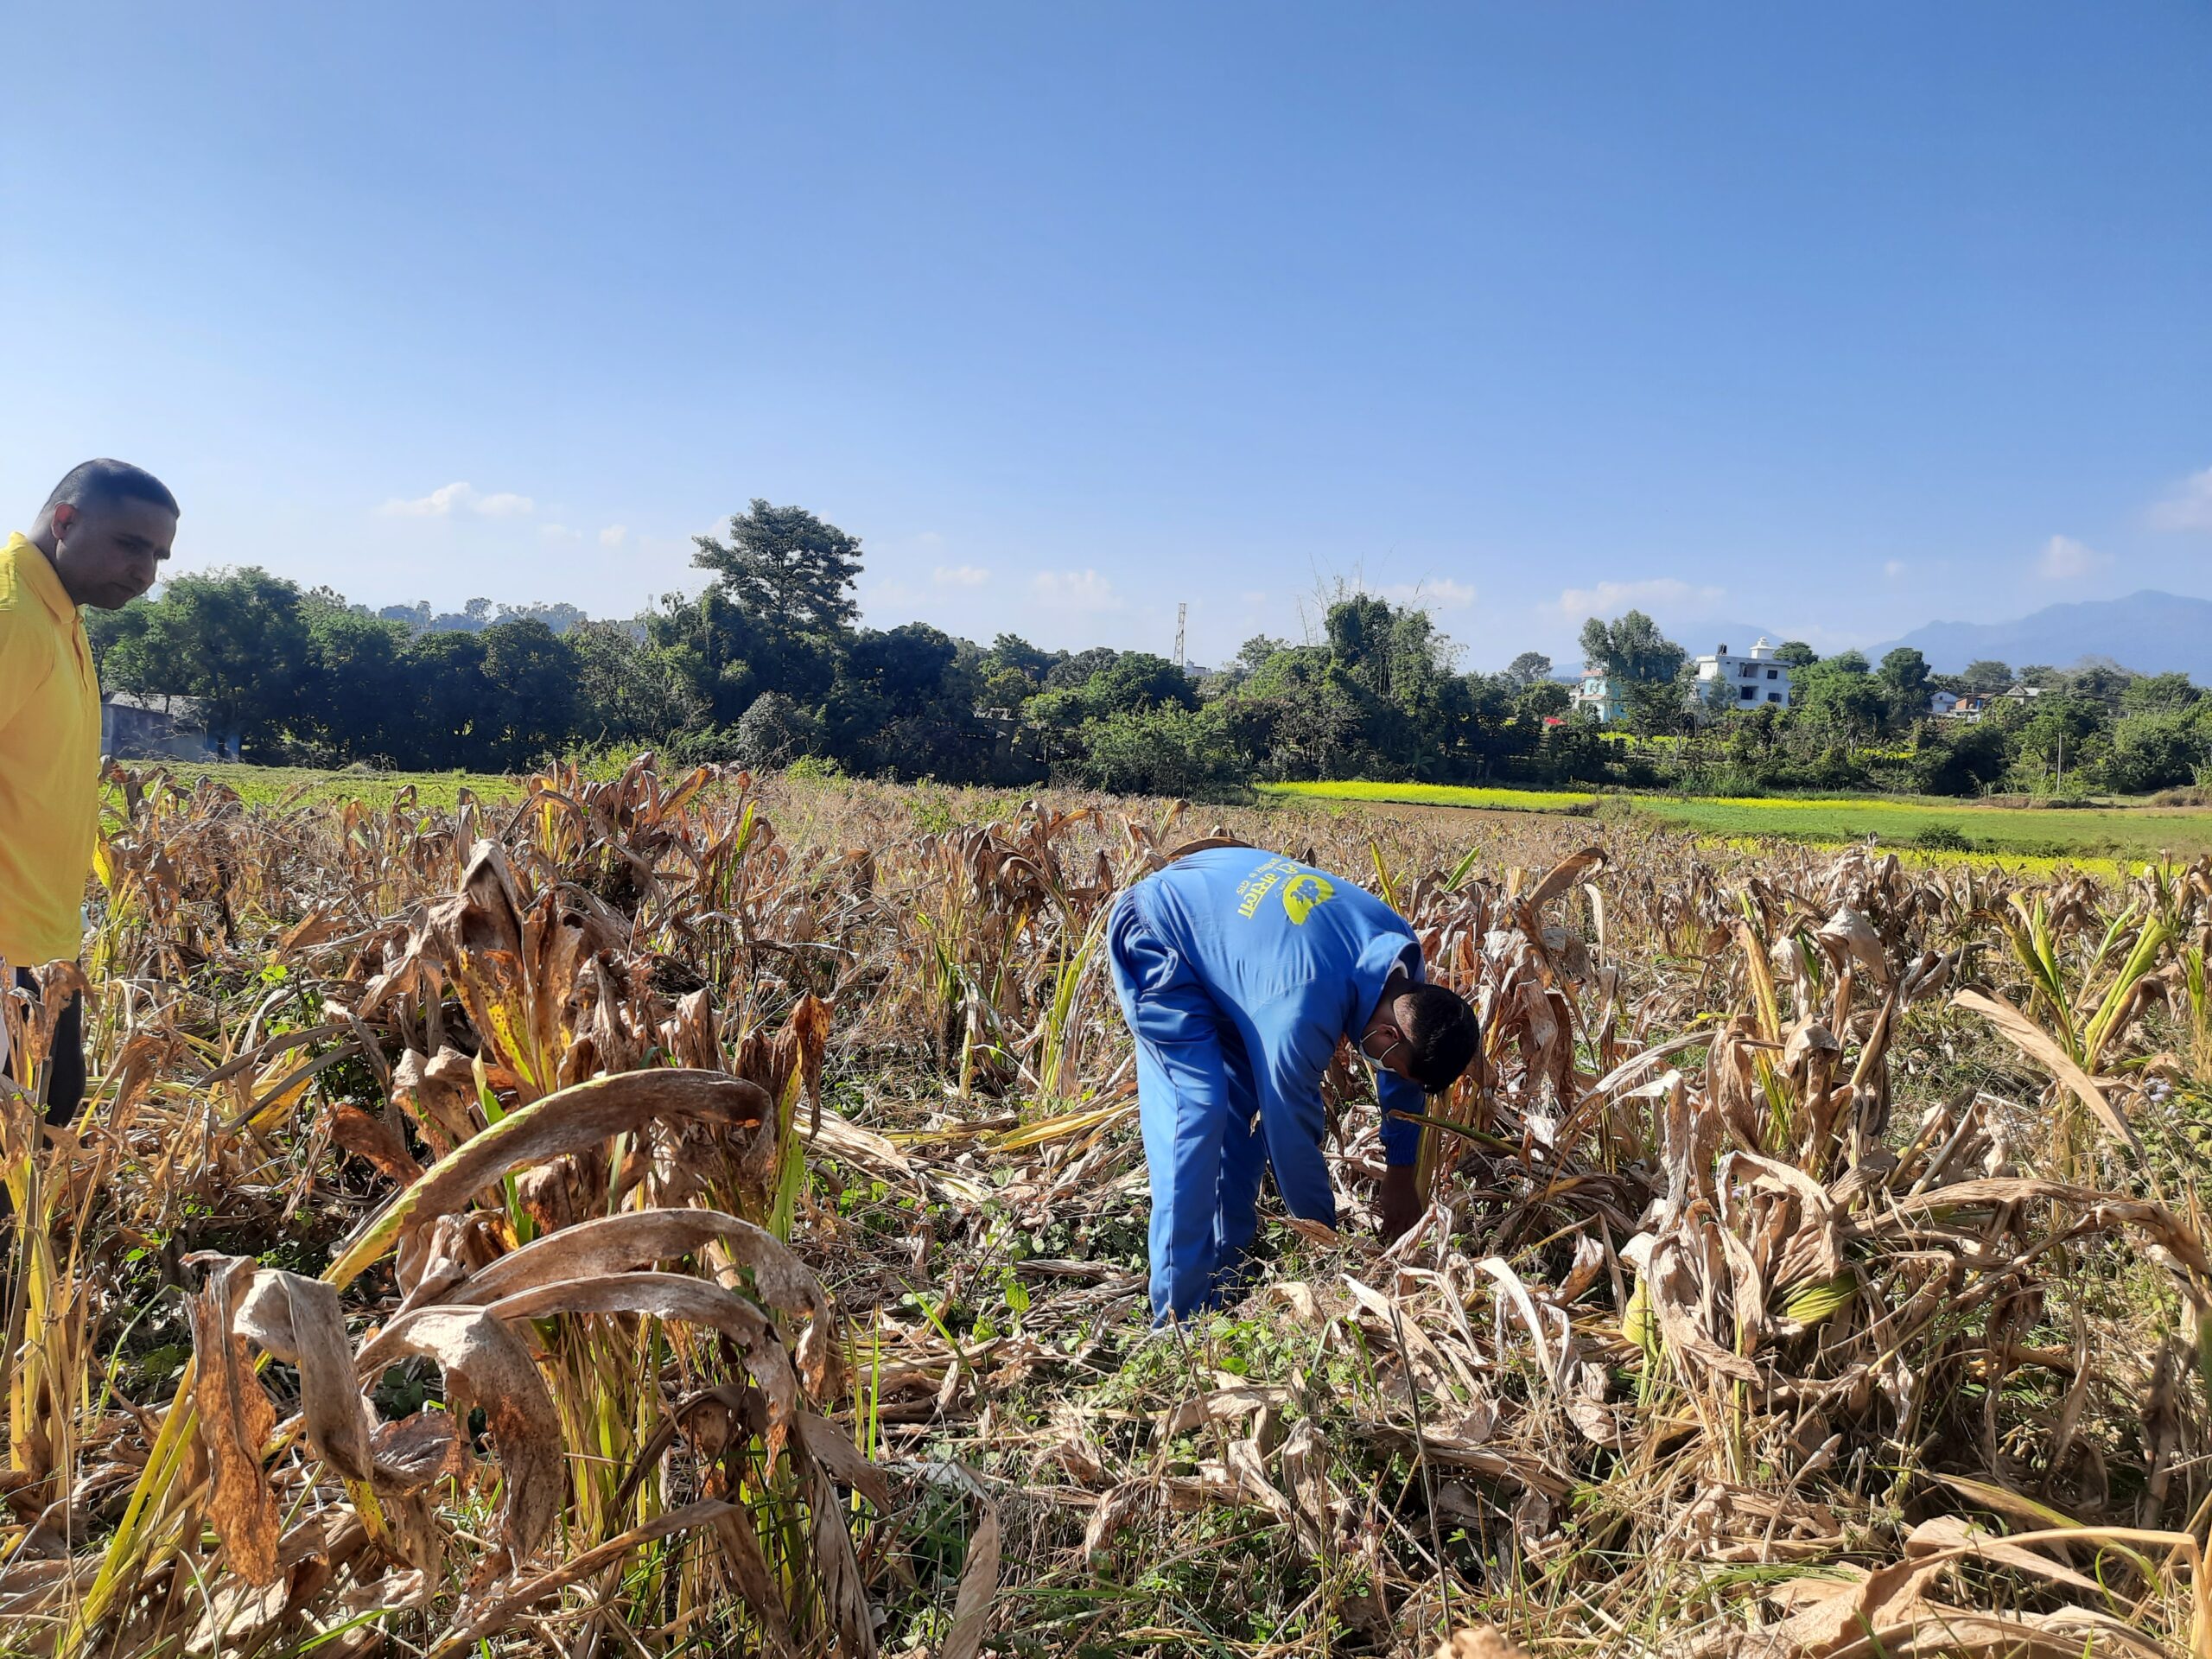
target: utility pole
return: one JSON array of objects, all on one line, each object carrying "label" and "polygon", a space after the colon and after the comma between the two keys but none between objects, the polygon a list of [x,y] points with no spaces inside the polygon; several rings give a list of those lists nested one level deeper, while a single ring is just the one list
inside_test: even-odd
[{"label": "utility pole", "polygon": [[1174,662],[1179,671],[1184,670],[1186,663],[1185,634],[1188,607],[1186,601],[1178,601],[1178,620],[1174,650]]}]

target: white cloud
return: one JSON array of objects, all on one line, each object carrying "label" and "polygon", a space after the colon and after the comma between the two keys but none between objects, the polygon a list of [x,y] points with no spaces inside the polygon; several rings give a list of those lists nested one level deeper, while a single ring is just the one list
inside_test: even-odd
[{"label": "white cloud", "polygon": [[2169,531],[2212,531],[2212,467],[2207,467],[2185,478],[2150,510],[2149,519],[2152,528]]},{"label": "white cloud", "polygon": [[582,532],[564,525],[552,523],[540,524],[539,530],[541,537],[549,541],[575,541],[581,540]]},{"label": "white cloud", "polygon": [[1905,561],[1891,559],[1885,562],[1883,568],[1885,576],[1893,581],[1902,579],[1906,574],[1908,568]]},{"label": "white cloud", "polygon": [[1436,611],[1464,610],[1473,604],[1478,594],[1471,585],[1447,578],[1408,584],[1395,584],[1376,590],[1379,595],[1396,604],[1415,606]]},{"label": "white cloud", "polygon": [[391,499],[378,511],[386,516],[443,517],[473,499],[474,493],[472,486],[464,480],[446,485],[421,498],[411,499]]},{"label": "white cloud", "polygon": [[944,538],[941,533],[934,531],[922,531],[915,537],[919,545],[929,548],[934,548],[943,544]]},{"label": "white cloud", "polygon": [[602,546],[611,549],[618,548],[622,545],[628,533],[626,525],[617,524],[606,526],[598,532],[598,540]]},{"label": "white cloud", "polygon": [[1124,602],[1109,581],[1091,568],[1078,571],[1040,572],[1033,578],[1030,590],[1035,601],[1051,609],[1079,612],[1117,611],[1124,608]]},{"label": "white cloud", "polygon": [[988,579],[990,573],[988,569],[966,564],[952,567],[939,565],[935,568],[932,576],[933,582],[939,587],[977,588],[983,585]]},{"label": "white cloud", "polygon": [[1677,578],[1665,577],[1629,582],[1601,582],[1588,588],[1563,589],[1554,607],[1570,621],[1595,615],[1606,618],[1629,608],[1662,607],[1673,612],[1707,610],[1725,596],[1725,589],[1711,585],[1695,587]]},{"label": "white cloud", "polygon": [[493,518],[527,517],[536,510],[533,499],[508,492],[481,495],[467,481],[455,481],[434,490],[424,497],[411,499],[391,498],[377,511],[384,516],[447,517],[462,510]]},{"label": "white cloud", "polygon": [[2037,574],[2048,581],[2069,581],[2082,578],[2109,563],[2111,556],[2096,551],[2072,537],[2055,534],[2045,544],[2037,560]]}]

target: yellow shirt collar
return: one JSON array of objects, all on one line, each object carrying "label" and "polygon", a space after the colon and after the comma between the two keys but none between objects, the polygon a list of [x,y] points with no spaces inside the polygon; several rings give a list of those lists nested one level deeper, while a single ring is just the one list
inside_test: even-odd
[{"label": "yellow shirt collar", "polygon": [[5,550],[13,558],[30,586],[37,592],[58,621],[67,626],[78,620],[77,612],[49,559],[40,548],[20,532],[10,533]]}]

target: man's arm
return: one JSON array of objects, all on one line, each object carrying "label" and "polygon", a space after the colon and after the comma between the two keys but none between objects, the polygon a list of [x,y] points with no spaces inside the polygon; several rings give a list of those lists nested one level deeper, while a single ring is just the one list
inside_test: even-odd
[{"label": "man's arm", "polygon": [[1423,1205],[1415,1181],[1423,1126],[1392,1115],[1395,1113],[1422,1115],[1428,1110],[1428,1099],[1418,1086],[1392,1073],[1382,1072],[1376,1077],[1376,1091],[1386,1168],[1379,1196],[1382,1235],[1386,1241],[1395,1239],[1417,1220]]},{"label": "man's arm", "polygon": [[1249,1011],[1253,1030],[1249,1039],[1263,1130],[1278,1188],[1291,1215],[1335,1225],[1334,1199],[1320,1146],[1327,1126],[1319,1084],[1334,1056],[1344,1015],[1342,991],[1311,986],[1287,994]]}]

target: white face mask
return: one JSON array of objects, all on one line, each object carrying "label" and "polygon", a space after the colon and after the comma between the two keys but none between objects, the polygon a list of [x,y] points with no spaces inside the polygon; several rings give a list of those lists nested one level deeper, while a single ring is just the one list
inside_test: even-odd
[{"label": "white face mask", "polygon": [[1377,1073],[1389,1072],[1387,1062],[1396,1047],[1405,1045],[1406,1039],[1402,1036],[1395,1037],[1386,1047],[1380,1057],[1370,1054],[1365,1047],[1367,1038],[1363,1035],[1358,1046],[1362,1057],[1367,1059]]}]

